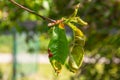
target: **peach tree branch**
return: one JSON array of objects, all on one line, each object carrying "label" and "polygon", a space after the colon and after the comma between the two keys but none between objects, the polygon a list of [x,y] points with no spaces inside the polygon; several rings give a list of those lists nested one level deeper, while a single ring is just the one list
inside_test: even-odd
[{"label": "peach tree branch", "polygon": [[25,10],[40,17],[44,20],[48,21],[49,22],[55,23],[57,21],[50,18],[43,16],[28,8],[18,3],[13,0],[9,0],[9,1],[20,8]]}]

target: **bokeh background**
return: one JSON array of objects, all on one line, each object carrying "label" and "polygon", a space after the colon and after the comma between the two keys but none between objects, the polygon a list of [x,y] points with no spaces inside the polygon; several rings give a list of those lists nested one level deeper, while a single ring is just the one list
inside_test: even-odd
[{"label": "bokeh background", "polygon": [[[84,33],[86,36],[85,55],[83,65],[81,66],[79,74],[74,74],[70,72],[64,67],[59,77],[56,77],[47,57],[47,46],[49,42],[50,38],[48,32],[49,28],[47,26],[47,22],[38,17],[19,8],[9,2],[9,0],[0,0],[0,80],[120,80],[120,0],[65,0],[15,0],[19,3],[31,9],[36,11],[38,13],[47,17],[49,17],[56,20],[61,18],[62,17],[68,17],[72,14],[74,10],[74,6],[79,3],[80,3],[80,7],[77,15],[90,24],[89,25],[84,27],[78,26]],[[71,32],[69,28],[66,28],[67,32],[68,36]]]}]

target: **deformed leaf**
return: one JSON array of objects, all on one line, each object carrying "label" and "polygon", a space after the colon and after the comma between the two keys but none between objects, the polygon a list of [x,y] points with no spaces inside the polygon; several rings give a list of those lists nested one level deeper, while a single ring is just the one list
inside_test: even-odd
[{"label": "deformed leaf", "polygon": [[76,73],[77,72],[79,68],[76,64],[72,56],[70,55],[69,54],[68,64],[66,65],[69,70],[74,73]]},{"label": "deformed leaf", "polygon": [[74,45],[72,50],[70,54],[69,55],[68,63],[67,68],[72,72],[76,73],[79,69],[83,61],[84,53],[84,51],[82,47],[78,45]]},{"label": "deformed leaf", "polygon": [[75,36],[75,39],[74,44],[78,45],[82,47],[85,45],[85,39],[78,36]]},{"label": "deformed leaf", "polygon": [[74,45],[72,50],[71,53],[72,56],[74,60],[78,67],[80,67],[82,63],[83,59],[84,53],[83,47],[82,47],[78,45]]},{"label": "deformed leaf", "polygon": [[75,17],[71,19],[70,22],[73,22],[79,24],[83,26],[87,26],[88,24],[88,23],[82,20],[82,19],[78,17]]},{"label": "deformed leaf", "polygon": [[76,17],[77,21],[79,24],[85,26],[89,24],[81,19],[82,18]]},{"label": "deformed leaf", "polygon": [[82,31],[74,25],[72,23],[68,23],[69,27],[72,28],[74,35],[74,44],[79,45],[83,47],[85,44],[85,37]]},{"label": "deformed leaf", "polygon": [[[60,24],[53,27],[52,28],[52,34],[51,39],[48,46],[49,51],[48,52],[50,57],[49,58],[52,65],[56,72],[58,72],[62,69],[62,65],[63,65],[67,57],[69,52],[68,43],[65,32],[64,26],[61,22]],[[50,56],[51,53],[52,56]]]},{"label": "deformed leaf", "polygon": [[83,61],[84,53],[84,49],[83,48],[85,44],[85,37],[82,31],[76,27],[76,26],[71,23],[68,23],[69,27],[72,28],[74,34],[74,38],[73,41],[74,39],[73,44],[71,51],[69,60],[68,64],[70,64],[70,63],[75,65],[69,65],[72,67],[68,68],[71,70],[69,71],[76,72],[77,72],[78,69],[81,65]]},{"label": "deformed leaf", "polygon": [[62,68],[62,64],[59,62],[55,60],[50,60],[51,63],[55,71],[55,72],[59,74],[60,73]]},{"label": "deformed leaf", "polygon": [[84,38],[85,37],[82,31],[74,25],[71,23],[67,23],[68,26],[72,29],[76,36],[78,36],[82,38]]}]

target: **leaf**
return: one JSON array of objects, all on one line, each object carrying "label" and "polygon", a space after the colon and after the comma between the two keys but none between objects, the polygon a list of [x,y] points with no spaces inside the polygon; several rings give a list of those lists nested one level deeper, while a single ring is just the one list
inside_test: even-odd
[{"label": "leaf", "polygon": [[74,44],[78,45],[82,47],[85,45],[85,39],[78,36],[75,36],[75,39]]},{"label": "leaf", "polygon": [[81,19],[82,18],[76,17],[77,21],[79,24],[85,26],[89,24]]},{"label": "leaf", "polygon": [[[62,65],[63,65],[67,57],[69,52],[68,43],[65,32],[64,25],[65,24],[60,23],[60,24],[53,27],[52,28],[52,34],[51,39],[49,43],[48,48],[49,58],[52,65],[56,72],[60,72],[61,68],[62,70]],[[51,57],[50,55],[51,53]]]},{"label": "leaf", "polygon": [[72,17],[67,19],[66,18],[62,18],[64,19],[66,23],[73,23],[71,22],[76,23],[83,26],[87,26],[89,24],[81,19],[82,18],[76,17]]},{"label": "leaf", "polygon": [[71,23],[67,23],[68,26],[72,29],[74,33],[74,37],[78,36],[81,40],[84,39],[85,41],[85,37],[82,31],[74,25]]},{"label": "leaf", "polygon": [[73,28],[74,36],[74,43],[71,53],[72,56],[75,61],[75,63],[76,63],[78,67],[80,67],[83,59],[84,53],[84,49],[83,48],[85,44],[85,37],[82,31],[75,26],[73,25],[74,30]]},{"label": "leaf", "polygon": [[82,63],[83,59],[84,53],[83,47],[82,47],[78,45],[74,45],[72,50],[71,53],[72,56],[74,60],[78,67],[80,67]]},{"label": "leaf", "polygon": [[79,69],[83,61],[84,53],[84,51],[82,47],[78,45],[74,45],[72,50],[70,54],[69,55],[68,63],[67,67],[71,72],[76,73]]},{"label": "leaf", "polygon": [[[74,33],[74,39],[72,47],[71,52],[69,56],[70,56],[68,64],[70,64],[68,65],[72,67],[69,67],[70,71],[74,72],[78,72],[76,71],[78,70],[81,65],[83,61],[84,53],[84,49],[83,48],[85,44],[85,37],[82,31],[76,27],[76,26],[71,23],[68,23],[69,27],[72,28],[72,29]],[[70,65],[71,64],[73,65]],[[78,69],[77,68],[78,66]]]},{"label": "leaf", "polygon": [[75,73],[77,72],[79,68],[76,64],[72,56],[70,55],[69,54],[68,65],[65,66],[72,72]]},{"label": "leaf", "polygon": [[60,73],[62,68],[62,64],[56,60],[52,59],[54,60],[50,60],[51,64],[53,67],[56,73],[59,74]]}]

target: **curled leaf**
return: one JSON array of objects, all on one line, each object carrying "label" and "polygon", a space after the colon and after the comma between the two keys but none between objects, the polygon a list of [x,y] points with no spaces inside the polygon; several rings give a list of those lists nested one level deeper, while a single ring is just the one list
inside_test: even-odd
[{"label": "curled leaf", "polygon": [[76,27],[76,26],[71,23],[68,23],[69,27],[72,28],[72,29],[74,33],[74,37],[73,41],[74,39],[72,47],[70,54],[69,63],[68,64],[72,63],[70,64],[72,64],[70,68],[71,70],[69,71],[76,72],[77,72],[78,68],[80,68],[81,65],[83,61],[84,53],[84,49],[83,48],[85,44],[85,37],[82,31]]},{"label": "curled leaf", "polygon": [[71,55],[73,58],[77,66],[80,67],[82,63],[84,54],[84,51],[82,47],[78,45],[74,45],[72,51],[71,50]]},{"label": "curled leaf", "polygon": [[81,19],[82,18],[77,17],[77,22],[81,25],[85,26],[89,24]]},{"label": "curled leaf", "polygon": [[76,64],[72,56],[70,54],[68,61],[68,65],[66,65],[69,70],[74,73],[76,73],[77,72],[79,68]]},{"label": "curled leaf", "polygon": [[74,25],[71,23],[67,23],[68,26],[72,29],[74,33],[74,37],[78,36],[79,37],[82,39],[85,39],[85,37],[82,31]]},{"label": "curled leaf", "polygon": [[81,37],[77,36],[75,36],[75,41],[74,42],[76,43],[73,43],[82,47],[85,45],[85,39]]}]

